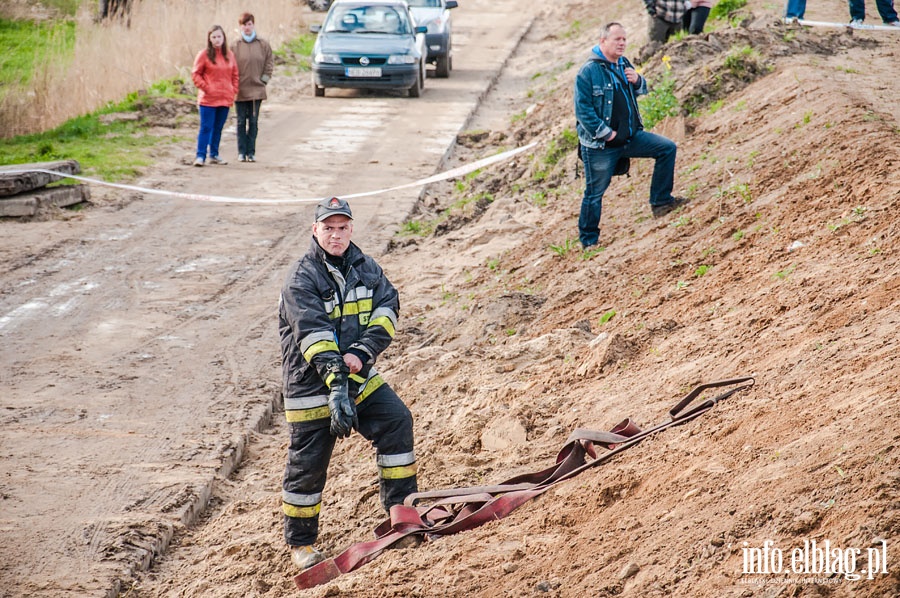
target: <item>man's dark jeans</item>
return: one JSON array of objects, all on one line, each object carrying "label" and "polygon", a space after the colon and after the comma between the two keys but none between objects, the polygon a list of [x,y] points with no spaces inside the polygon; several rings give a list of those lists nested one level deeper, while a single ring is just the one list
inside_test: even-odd
[{"label": "man's dark jeans", "polygon": [[615,166],[620,157],[656,159],[650,187],[650,205],[663,205],[673,201],[672,192],[674,181],[674,170],[677,148],[674,142],[663,136],[639,130],[625,146],[594,149],[582,145],[581,150],[584,163],[585,177],[585,188],[579,220],[579,237],[583,248],[598,244],[599,238],[599,226],[603,196],[611,181]]},{"label": "man's dark jeans", "polygon": [[248,101],[235,101],[237,120],[237,133],[238,153],[241,155],[254,157],[256,152],[256,141],[258,130],[258,119],[262,100],[252,100]]}]

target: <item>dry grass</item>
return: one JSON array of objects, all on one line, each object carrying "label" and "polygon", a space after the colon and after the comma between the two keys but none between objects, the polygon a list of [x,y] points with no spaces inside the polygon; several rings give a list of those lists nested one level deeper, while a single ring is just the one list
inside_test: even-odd
[{"label": "dry grass", "polygon": [[[214,24],[223,25],[230,45],[239,34],[237,23],[238,17],[248,7],[245,0],[227,0],[188,2],[181,0],[143,0],[134,4],[129,26],[122,22],[95,23],[91,12],[85,8],[78,15],[74,56],[63,56],[63,51],[53,52],[35,74],[28,89],[13,91],[5,96],[0,107],[0,135],[5,137],[51,129],[73,117],[88,113],[111,101],[118,101],[131,92],[148,87],[153,81],[179,76],[188,80],[195,55],[206,46],[206,32]],[[300,3],[281,0],[257,0],[252,7],[259,33],[276,48],[305,29]],[[97,3],[85,3],[85,7],[92,7]]]}]

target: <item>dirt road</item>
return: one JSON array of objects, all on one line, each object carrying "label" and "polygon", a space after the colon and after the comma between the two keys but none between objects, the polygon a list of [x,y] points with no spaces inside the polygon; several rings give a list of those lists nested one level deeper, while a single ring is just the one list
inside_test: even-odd
[{"label": "dirt road", "polygon": [[[0,557],[4,596],[115,596],[120,582],[164,549],[175,529],[193,522],[208,503],[215,479],[228,475],[242,458],[250,432],[267,421],[279,394],[274,309],[285,268],[308,244],[311,209],[307,203],[284,206],[224,205],[148,196],[88,211],[77,219],[0,223],[3,291],[0,301],[0,375],[3,391]],[[515,1],[470,0],[455,12],[455,69],[449,79],[428,78],[423,98],[336,91],[314,100],[304,80],[275,80],[262,116],[257,163],[197,169],[178,163],[191,145],[175,148],[141,184],[176,191],[257,198],[311,198],[385,188],[432,175],[531,22],[533,10]],[[380,252],[418,197],[418,189],[355,201],[357,236],[368,251]],[[224,156],[234,160],[234,133],[223,139]]]}]

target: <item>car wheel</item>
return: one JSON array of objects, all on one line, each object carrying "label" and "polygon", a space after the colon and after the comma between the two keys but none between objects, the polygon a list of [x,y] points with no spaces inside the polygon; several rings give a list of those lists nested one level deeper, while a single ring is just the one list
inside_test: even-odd
[{"label": "car wheel", "polygon": [[307,0],[308,5],[313,11],[322,12],[327,11],[331,4],[331,0]]},{"label": "car wheel", "polygon": [[436,76],[440,78],[448,78],[451,68],[451,59],[449,55],[440,56],[436,58]]},{"label": "car wheel", "polygon": [[424,69],[420,63],[418,76],[416,77],[416,81],[413,86],[409,87],[409,96],[412,98],[417,98],[421,96],[421,93],[424,87]]},{"label": "car wheel", "polygon": [[315,97],[324,97],[325,95],[325,88],[323,87],[315,86],[314,84],[313,88]]}]

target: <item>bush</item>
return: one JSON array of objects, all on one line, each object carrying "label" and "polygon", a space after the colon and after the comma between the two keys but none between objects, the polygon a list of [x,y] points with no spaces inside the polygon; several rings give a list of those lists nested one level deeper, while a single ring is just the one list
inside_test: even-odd
[{"label": "bush", "polygon": [[746,6],[748,0],[720,0],[710,11],[709,17],[712,19],[727,19],[735,12]]}]

